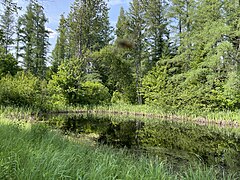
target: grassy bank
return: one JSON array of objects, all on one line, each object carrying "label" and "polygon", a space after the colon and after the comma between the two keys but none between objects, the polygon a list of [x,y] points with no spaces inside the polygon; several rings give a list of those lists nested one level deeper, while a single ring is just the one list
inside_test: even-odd
[{"label": "grassy bank", "polygon": [[[16,123],[2,118],[0,121],[0,130],[1,134],[0,143],[0,179],[84,179],[212,179],[218,179],[224,176],[221,172],[214,170],[216,169],[197,166],[195,168],[183,169],[179,172],[173,172],[166,162],[161,162],[160,160],[143,157],[135,157],[124,150],[118,150],[104,146],[91,146],[80,141],[72,141],[63,136],[59,133],[48,129],[40,124],[31,125],[27,123]],[[228,175],[223,178],[233,179],[237,177]]]},{"label": "grassy bank", "polygon": [[216,112],[210,111],[203,111],[199,109],[194,111],[190,111],[181,109],[175,110],[167,110],[161,109],[155,106],[143,105],[116,104],[110,104],[112,105],[108,105],[102,106],[103,105],[93,106],[77,106],[73,107],[71,106],[65,107],[65,109],[56,109],[51,112],[60,112],[64,113],[69,112],[80,112],[80,114],[83,110],[84,112],[88,111],[92,113],[105,114],[110,114],[133,116],[152,118],[169,119],[177,119],[187,121],[200,121],[201,123],[210,122],[214,122],[221,123],[222,121],[226,122],[230,124],[230,126],[239,126],[240,124],[240,112],[239,110],[235,111],[214,111]]},{"label": "grassy bank", "polygon": [[[227,110],[223,111],[203,111],[199,109],[192,111],[180,109],[176,110],[167,110],[161,109],[155,106],[143,105],[118,104],[112,104],[110,105],[85,106],[65,106],[59,109],[54,108],[45,113],[52,112],[56,113],[63,112],[61,113],[75,112],[79,113],[88,111],[92,113],[96,113],[100,114],[103,113],[112,115],[116,114],[117,115],[121,115],[134,116],[151,118],[172,119],[178,119],[186,121],[199,121],[203,123],[206,122],[216,122],[221,123],[221,121],[227,122],[234,126],[240,126],[240,110],[232,111]],[[35,118],[43,112],[39,109],[40,110],[29,108],[19,107],[15,107],[7,106],[9,107],[0,106],[0,114],[9,116],[18,119],[23,119],[28,117]]]}]

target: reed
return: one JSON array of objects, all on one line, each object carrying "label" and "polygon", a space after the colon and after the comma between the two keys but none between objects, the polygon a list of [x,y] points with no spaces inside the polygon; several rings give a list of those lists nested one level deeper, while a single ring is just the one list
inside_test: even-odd
[{"label": "reed", "polygon": [[[50,130],[42,124],[19,123],[8,119],[0,118],[0,130],[1,134],[0,143],[0,179],[219,179],[222,175],[222,173],[211,168],[197,166],[188,170],[184,169],[175,173],[167,163],[155,158],[140,156],[136,156],[123,149],[113,149],[115,148],[100,145],[98,146],[92,146],[80,141],[76,142],[68,139],[57,131]],[[232,179],[238,176],[236,175],[224,175],[224,179]]]}]

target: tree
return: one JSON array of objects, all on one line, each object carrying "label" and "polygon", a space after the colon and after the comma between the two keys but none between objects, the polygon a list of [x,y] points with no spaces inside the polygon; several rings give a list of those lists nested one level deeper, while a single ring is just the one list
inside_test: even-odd
[{"label": "tree", "polygon": [[88,0],[75,0],[68,18],[69,28],[69,40],[71,51],[71,57],[81,57],[87,50],[94,51],[99,50],[108,44],[112,38],[111,37],[112,29],[110,26],[108,14],[109,8],[107,7],[107,3],[103,0],[98,0],[94,1]]},{"label": "tree", "polygon": [[118,21],[117,21],[115,33],[117,37],[117,40],[115,41],[122,40],[127,37],[125,37],[128,31],[128,20],[125,12],[123,7],[120,8],[120,13],[118,17]]},{"label": "tree", "polygon": [[118,92],[122,94],[125,98],[126,101],[130,102],[134,102],[135,100],[135,92],[133,73],[132,71],[130,62],[126,59],[123,58],[123,54],[125,54],[125,52],[120,50],[115,46],[107,46],[105,47],[99,51],[93,53],[91,57],[94,64],[94,72],[99,74],[102,82],[104,86],[106,86],[109,90],[110,94],[114,94],[114,92]]},{"label": "tree", "polygon": [[14,55],[9,54],[5,54],[5,49],[0,47],[0,80],[2,76],[3,77],[8,74],[13,75],[15,75],[19,69],[18,64],[18,63],[14,57],[12,56]]},{"label": "tree", "polygon": [[169,31],[167,28],[168,23],[166,17],[166,10],[167,4],[160,0],[144,0],[143,3],[143,8],[145,9],[145,13],[144,17],[146,22],[146,35],[145,40],[146,38],[149,53],[149,61],[151,68],[158,61],[163,57],[167,56],[169,53]]},{"label": "tree", "polygon": [[4,48],[5,50],[5,54],[7,54],[11,51],[10,50],[14,43],[15,25],[15,20],[14,16],[17,10],[16,8],[16,4],[12,2],[14,1],[12,0],[3,0],[3,14],[0,15],[0,28],[2,32],[2,37],[0,43]]},{"label": "tree", "polygon": [[42,78],[44,78],[45,71],[46,67],[47,53],[47,48],[49,44],[48,39],[48,32],[45,27],[45,22],[46,24],[47,20],[43,11],[43,7],[38,4],[37,1],[31,0],[27,8],[27,12],[19,18],[18,27],[18,42],[19,46],[17,48],[17,52],[19,53],[18,57],[19,56],[23,57],[23,63],[26,70],[28,70],[33,73],[33,74]]},{"label": "tree", "polygon": [[59,34],[55,47],[52,53],[53,58],[52,65],[53,66],[52,68],[53,72],[57,72],[57,70],[60,65],[64,60],[68,58],[68,45],[67,34],[68,32],[67,21],[64,16],[65,15],[61,15],[59,26],[57,30]]},{"label": "tree", "polygon": [[141,79],[143,75],[142,64],[143,64],[144,56],[143,52],[147,52],[144,49],[144,42],[145,34],[144,34],[146,26],[145,24],[144,13],[143,4],[138,0],[134,0],[132,1],[134,2],[130,3],[130,7],[128,15],[129,19],[129,37],[130,41],[132,41],[134,45],[134,47],[132,51],[132,55],[135,66],[136,83],[137,97],[137,102],[142,105],[142,97],[140,92],[141,84]]},{"label": "tree", "polygon": [[167,107],[184,108],[193,110],[197,108],[208,110],[235,109],[239,108],[240,100],[238,95],[239,87],[237,84],[239,80],[238,76],[239,74],[237,57],[239,48],[238,38],[239,36],[239,22],[237,17],[239,16],[239,6],[232,5],[233,2],[213,0],[187,1],[180,1],[174,0],[172,4],[175,8],[175,13],[173,17],[177,17],[180,22],[179,31],[180,42],[177,55],[175,57],[158,62],[158,66],[151,71],[148,75],[144,77],[143,84],[143,90],[147,102]]}]

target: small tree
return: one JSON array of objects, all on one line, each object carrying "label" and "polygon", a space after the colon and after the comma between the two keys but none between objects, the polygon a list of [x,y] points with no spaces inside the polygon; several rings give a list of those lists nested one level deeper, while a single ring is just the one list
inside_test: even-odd
[{"label": "small tree", "polygon": [[12,56],[14,55],[9,54],[5,54],[5,49],[0,47],[0,80],[2,76],[3,77],[8,74],[13,75],[15,75],[19,69],[18,64],[18,63],[14,57]]}]

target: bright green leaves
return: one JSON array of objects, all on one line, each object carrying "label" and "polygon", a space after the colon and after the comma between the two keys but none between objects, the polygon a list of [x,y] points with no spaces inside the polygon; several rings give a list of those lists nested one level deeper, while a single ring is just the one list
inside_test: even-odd
[{"label": "bright green leaves", "polygon": [[124,57],[125,53],[122,51],[113,46],[108,46],[97,52],[93,53],[92,58],[93,62],[95,66],[95,71],[100,74],[100,78],[105,86],[108,87],[111,94],[115,91],[116,91],[123,94],[128,101],[130,101],[134,102],[134,95],[135,97],[133,79],[131,65]]},{"label": "bright green leaves", "polygon": [[8,75],[0,80],[0,104],[3,105],[8,106],[29,107],[35,108],[43,110],[47,109],[50,106],[47,102],[48,99],[46,86],[46,82],[42,81],[38,78],[35,77],[30,73],[19,72],[15,77]]},{"label": "bright green leaves", "polygon": [[144,77],[143,84],[143,92],[147,102],[165,106],[169,105],[173,107],[189,109],[202,108],[208,110],[234,109],[239,108],[239,98],[238,94],[240,89],[238,77],[239,73],[239,46],[238,37],[239,29],[238,22],[239,10],[228,1],[211,1],[207,0],[195,1],[182,1],[174,0],[170,9],[169,16],[177,19],[179,31],[176,37],[180,37],[179,41],[178,54],[172,58],[158,63],[158,67],[152,70],[148,75]]},{"label": "bright green leaves", "polygon": [[60,101],[64,100],[63,103],[67,102],[71,104],[75,104],[75,103],[79,102],[79,88],[81,87],[81,83],[83,80],[84,72],[83,67],[83,63],[84,62],[79,59],[74,59],[72,58],[67,61],[62,63],[59,67],[57,73],[52,76],[52,80],[50,80],[49,85],[50,90],[52,95],[55,100],[59,100]]}]

